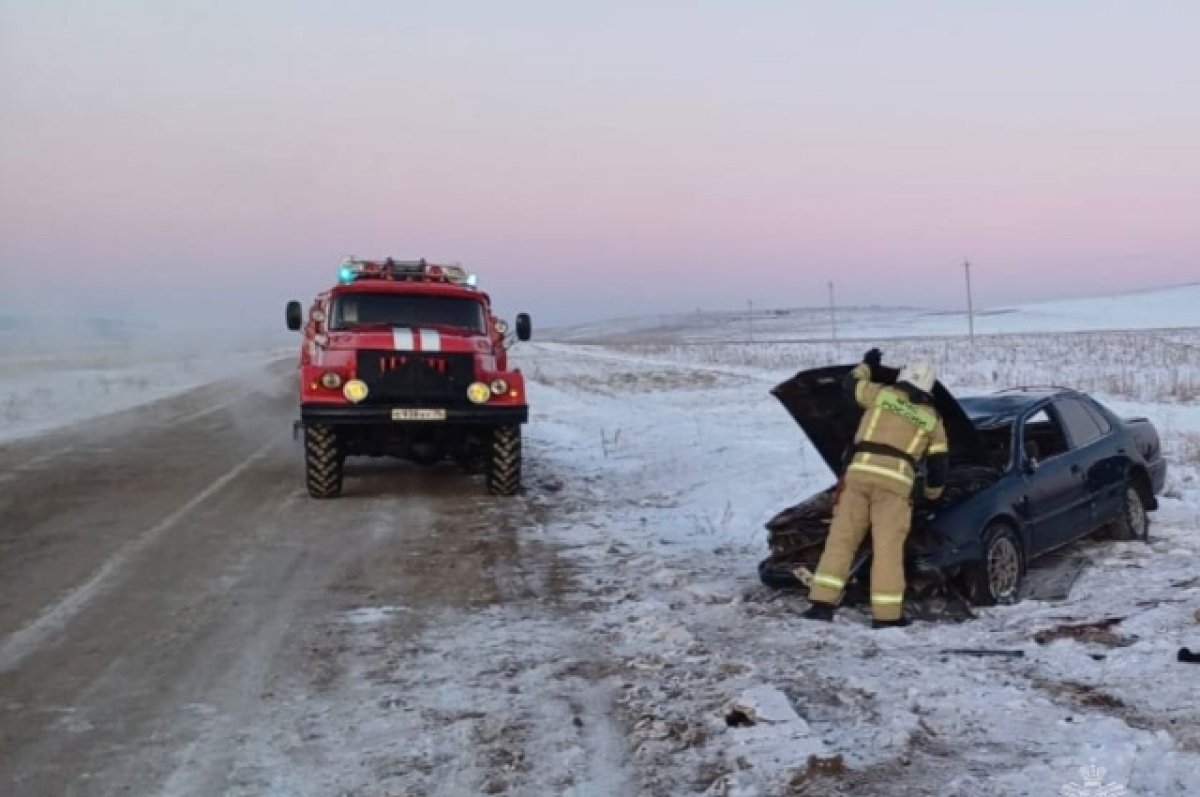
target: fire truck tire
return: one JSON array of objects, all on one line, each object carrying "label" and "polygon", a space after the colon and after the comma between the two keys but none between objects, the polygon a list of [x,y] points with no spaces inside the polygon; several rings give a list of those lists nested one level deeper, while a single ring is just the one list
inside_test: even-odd
[{"label": "fire truck tire", "polygon": [[327,426],[310,426],[305,429],[305,451],[306,483],[309,495],[314,498],[330,498],[338,496],[342,490],[344,458],[341,449],[341,442],[335,429]]},{"label": "fire truck tire", "polygon": [[514,495],[520,490],[522,450],[520,425],[506,425],[493,428],[488,464],[487,477],[488,492],[493,495],[504,496]]}]

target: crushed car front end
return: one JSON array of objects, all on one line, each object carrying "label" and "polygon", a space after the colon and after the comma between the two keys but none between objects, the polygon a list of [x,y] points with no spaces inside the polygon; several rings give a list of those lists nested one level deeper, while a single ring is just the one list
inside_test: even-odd
[{"label": "crushed car front end", "polygon": [[[912,600],[909,611],[912,616],[969,616],[966,602],[958,591],[954,577],[962,566],[980,557],[979,516],[988,491],[1001,475],[991,462],[972,422],[949,393],[939,383],[933,392],[938,411],[946,424],[951,442],[951,464],[946,490],[938,502],[920,502],[915,509],[912,529],[906,543],[906,567]],[[837,473],[846,450],[850,447],[862,412],[841,396],[841,382],[852,366],[836,366],[801,372],[772,391],[804,431],[833,472]],[[770,555],[759,564],[759,578],[769,587],[807,591],[807,581],[815,570],[829,532],[837,490],[834,485],[777,514],[766,524]],[[856,555],[847,584],[845,602],[854,603],[867,600],[870,559],[869,540]]]}]

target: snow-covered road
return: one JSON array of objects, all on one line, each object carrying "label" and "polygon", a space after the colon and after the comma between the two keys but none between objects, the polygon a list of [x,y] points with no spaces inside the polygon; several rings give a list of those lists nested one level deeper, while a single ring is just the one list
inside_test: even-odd
[{"label": "snow-covered road", "polygon": [[285,364],[0,449],[0,793],[6,795],[328,795],[530,793],[630,794],[623,733],[616,724],[615,694],[600,675],[614,667],[572,605],[577,576],[570,559],[538,533],[557,512],[556,482],[534,456],[529,468],[529,492],[512,502],[489,499],[479,481],[450,468],[426,469],[359,462],[340,501],[314,502],[303,491],[303,470],[289,430],[295,413],[292,367]]}]

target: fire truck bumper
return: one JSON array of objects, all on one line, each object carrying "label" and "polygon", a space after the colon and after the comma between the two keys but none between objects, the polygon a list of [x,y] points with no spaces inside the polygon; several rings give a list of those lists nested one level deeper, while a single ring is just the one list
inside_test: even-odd
[{"label": "fire truck bumper", "polygon": [[483,406],[439,408],[395,406],[391,405],[355,406],[301,405],[301,418],[296,426],[321,425],[469,425],[501,425],[522,424],[528,422],[528,406]]}]

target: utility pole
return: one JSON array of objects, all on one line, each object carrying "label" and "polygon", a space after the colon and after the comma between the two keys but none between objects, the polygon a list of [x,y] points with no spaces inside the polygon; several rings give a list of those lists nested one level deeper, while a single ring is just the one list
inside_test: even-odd
[{"label": "utility pole", "polygon": [[831,327],[832,339],[835,344],[837,341],[837,332],[834,295],[834,285],[833,281],[828,281],[829,299],[829,303]]},{"label": "utility pole", "polygon": [[753,317],[753,301],[748,299],[748,314],[747,318],[749,330],[749,337],[752,342],[754,338]]},{"label": "utility pole", "polygon": [[973,346],[974,340],[973,302],[971,287],[971,277],[970,272],[971,266],[968,260],[964,260],[964,266],[966,282],[968,310],[969,328],[969,340]]}]

